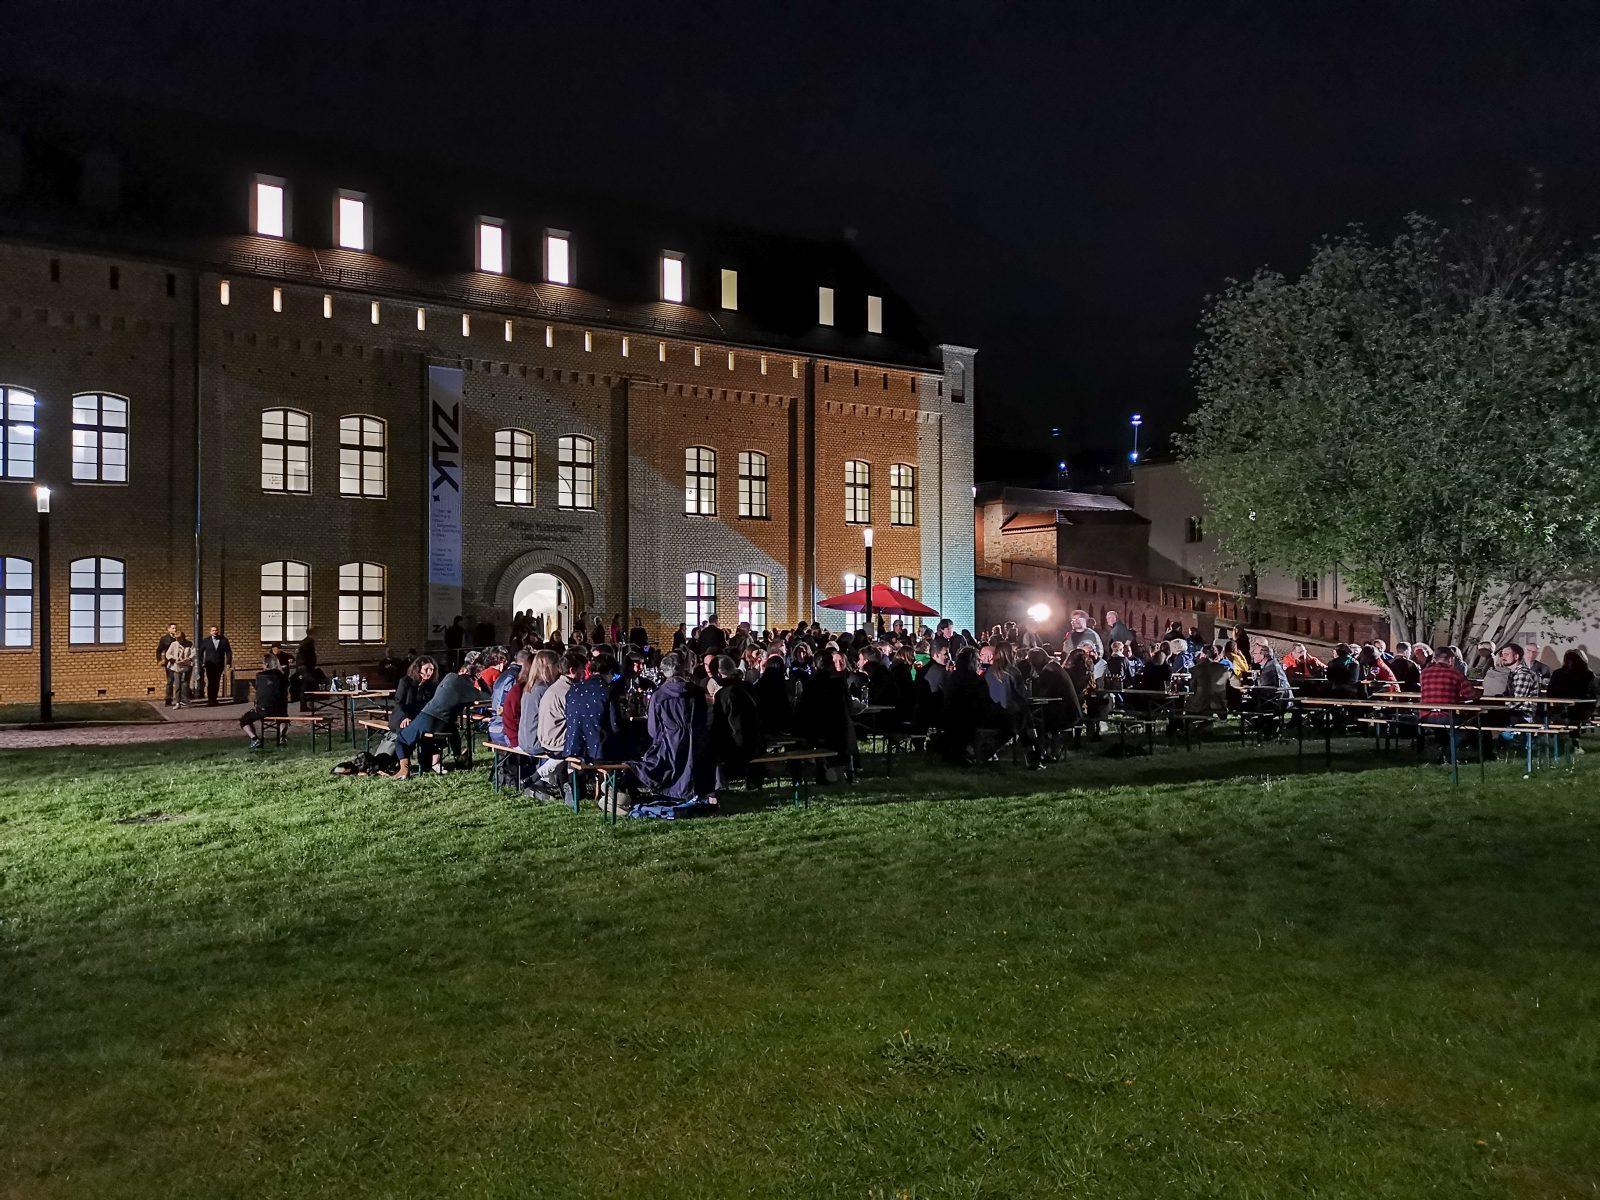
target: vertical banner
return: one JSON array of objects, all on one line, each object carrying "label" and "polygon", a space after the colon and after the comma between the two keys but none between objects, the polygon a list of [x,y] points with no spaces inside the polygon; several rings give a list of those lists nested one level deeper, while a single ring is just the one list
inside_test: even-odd
[{"label": "vertical banner", "polygon": [[462,527],[461,522],[463,467],[461,427],[461,404],[463,392],[463,372],[460,368],[432,365],[427,366],[428,511],[428,616],[430,637],[438,641],[462,609]]}]

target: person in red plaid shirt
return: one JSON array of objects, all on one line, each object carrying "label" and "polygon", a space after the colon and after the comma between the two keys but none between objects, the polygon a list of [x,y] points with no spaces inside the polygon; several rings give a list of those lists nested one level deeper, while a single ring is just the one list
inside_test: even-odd
[{"label": "person in red plaid shirt", "polygon": [[[1450,706],[1471,703],[1475,696],[1474,688],[1456,661],[1450,655],[1438,654],[1419,674],[1420,704]],[[1421,716],[1422,721],[1449,721],[1449,713],[1423,709]],[[1437,730],[1438,739],[1443,749],[1450,749],[1451,731]]]}]

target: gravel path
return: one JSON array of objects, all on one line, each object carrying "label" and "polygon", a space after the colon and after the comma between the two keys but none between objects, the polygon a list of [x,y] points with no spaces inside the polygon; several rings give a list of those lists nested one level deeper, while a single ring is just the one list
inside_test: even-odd
[{"label": "gravel path", "polygon": [[49,730],[0,730],[0,751],[7,750],[65,746],[115,745],[157,742],[168,742],[229,736],[241,738],[236,717],[219,720],[189,720],[178,723],[87,726]]}]

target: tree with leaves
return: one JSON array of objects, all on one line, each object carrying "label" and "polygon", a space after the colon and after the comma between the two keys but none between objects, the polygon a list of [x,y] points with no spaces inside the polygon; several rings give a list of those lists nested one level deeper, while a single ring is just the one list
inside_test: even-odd
[{"label": "tree with leaves", "polygon": [[1461,218],[1452,228],[1415,215],[1392,243],[1376,245],[1359,229],[1321,243],[1299,279],[1263,270],[1208,302],[1194,367],[1200,403],[1179,448],[1233,567],[1310,576],[1337,564],[1358,596],[1387,610],[1394,638],[1416,641],[1503,643],[1516,637],[1534,610],[1565,617],[1600,576],[1600,251],[1551,239],[1539,210],[1528,208],[1510,217]]}]

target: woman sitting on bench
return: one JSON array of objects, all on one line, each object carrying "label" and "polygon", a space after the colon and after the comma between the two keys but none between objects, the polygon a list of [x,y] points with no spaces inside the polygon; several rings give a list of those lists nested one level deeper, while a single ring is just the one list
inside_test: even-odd
[{"label": "woman sitting on bench", "polygon": [[399,765],[398,771],[391,777],[406,780],[412,775],[411,755],[420,740],[427,735],[455,735],[462,712],[480,697],[476,682],[481,660],[479,653],[473,650],[465,655],[460,670],[442,679],[431,698],[414,719],[404,722],[395,739]]}]

